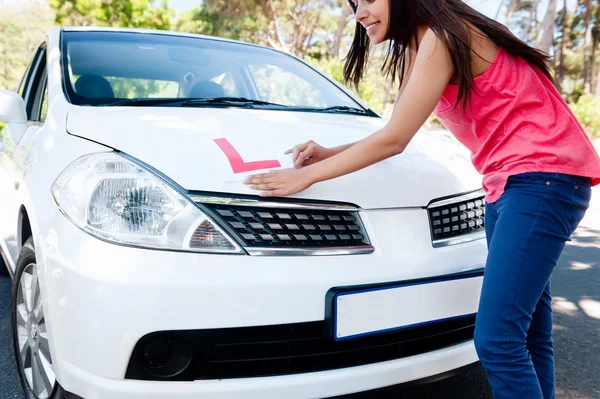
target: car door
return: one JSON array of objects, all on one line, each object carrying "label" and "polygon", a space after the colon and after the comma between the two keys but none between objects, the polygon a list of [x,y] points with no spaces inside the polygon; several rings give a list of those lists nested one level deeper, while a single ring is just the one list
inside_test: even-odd
[{"label": "car door", "polygon": [[48,107],[46,61],[46,45],[42,44],[38,49],[25,73],[18,90],[24,101],[29,122],[29,126],[17,143],[9,134],[2,135],[2,144],[0,152],[0,245],[12,271],[21,247],[19,225],[23,216],[20,212],[23,180],[26,172],[34,160],[31,142],[38,132],[42,129]]}]

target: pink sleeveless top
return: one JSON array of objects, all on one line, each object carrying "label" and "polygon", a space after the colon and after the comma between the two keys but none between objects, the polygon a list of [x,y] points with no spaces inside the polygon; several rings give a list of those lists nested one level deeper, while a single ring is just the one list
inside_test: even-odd
[{"label": "pink sleeveless top", "polygon": [[449,84],[434,111],[437,118],[454,136],[470,150],[472,163],[483,177],[483,188],[486,193],[486,201],[492,203],[498,200],[503,193],[507,179],[511,175],[528,172],[550,172],[591,177],[593,185],[600,184],[600,158],[588,136],[568,106],[552,83],[539,69],[532,66],[523,59],[515,56],[500,48],[494,61],[483,74],[475,78],[475,89],[472,96],[472,104],[464,114],[460,106],[456,110],[452,110],[458,94],[458,85]]}]

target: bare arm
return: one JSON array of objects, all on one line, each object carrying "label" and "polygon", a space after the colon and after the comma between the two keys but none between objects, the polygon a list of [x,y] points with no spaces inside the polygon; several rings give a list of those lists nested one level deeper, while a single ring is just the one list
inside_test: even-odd
[{"label": "bare arm", "polygon": [[357,171],[402,152],[434,110],[453,74],[454,70],[448,49],[436,36],[432,31],[428,29],[423,38],[410,75],[395,106],[391,117],[385,127],[330,158],[303,168],[278,171],[256,175],[246,179],[245,183],[257,190],[267,190],[261,196],[285,196],[301,191],[315,183],[331,179]]},{"label": "bare arm", "polygon": [[[407,65],[404,79],[402,84],[398,91],[395,104],[396,102],[396,105],[399,101],[410,79],[415,62],[416,54],[415,52],[409,50],[407,53],[408,57],[407,58]],[[354,142],[331,148],[330,149],[334,156],[348,149],[359,142]]]},{"label": "bare arm", "polygon": [[355,145],[358,142],[354,142],[346,144],[345,144],[335,147],[330,148],[330,149],[334,155],[336,155],[342,152]]},{"label": "bare arm", "polygon": [[444,91],[454,72],[450,56],[445,45],[429,30],[424,36],[418,53],[414,60],[414,67],[404,86],[399,93],[399,97],[391,117],[385,127],[353,145],[344,151],[315,165],[308,166],[312,181],[317,182],[327,180],[353,172],[403,152],[405,148],[433,111]]}]

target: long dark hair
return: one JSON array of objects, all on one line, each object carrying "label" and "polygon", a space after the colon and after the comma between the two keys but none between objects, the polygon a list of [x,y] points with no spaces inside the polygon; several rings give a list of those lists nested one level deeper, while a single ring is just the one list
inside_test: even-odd
[{"label": "long dark hair", "polygon": [[[516,37],[503,25],[476,11],[461,0],[388,0],[390,4],[390,14],[388,32],[389,48],[381,71],[387,76],[391,75],[393,83],[397,77],[401,86],[404,80],[406,68],[406,51],[411,44],[417,47],[412,50],[418,50],[418,26],[429,26],[449,49],[454,67],[459,79],[458,97],[455,108],[462,102],[463,112],[470,102],[474,81],[471,63],[471,52],[470,39],[472,31],[469,24],[477,28],[506,51],[525,60],[532,65],[538,68],[554,83],[554,79],[549,68],[550,56],[528,45]],[[365,71],[369,54],[370,40],[364,27],[357,20],[354,38],[344,65],[344,81],[353,83],[357,89]],[[348,0],[355,13],[356,8],[352,0]]]}]

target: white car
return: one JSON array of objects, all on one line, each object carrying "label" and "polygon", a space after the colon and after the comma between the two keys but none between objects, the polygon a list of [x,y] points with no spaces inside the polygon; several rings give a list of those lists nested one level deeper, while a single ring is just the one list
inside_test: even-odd
[{"label": "white car", "polygon": [[0,91],[0,121],[7,122],[0,158],[0,246],[6,270],[13,278],[13,324],[16,361],[29,398],[59,398],[69,392],[86,399],[182,398],[324,398],[445,375],[478,362],[472,339],[486,255],[481,179],[462,148],[435,132],[420,131],[404,153],[348,176],[320,183],[293,197],[264,200],[242,182],[244,176],[263,170],[291,167],[291,156],[283,153],[294,145],[312,139],[328,147],[363,139],[386,122],[344,87],[295,57],[265,47],[201,36],[151,31],[98,28],[53,28],[36,53],[17,92]]}]

